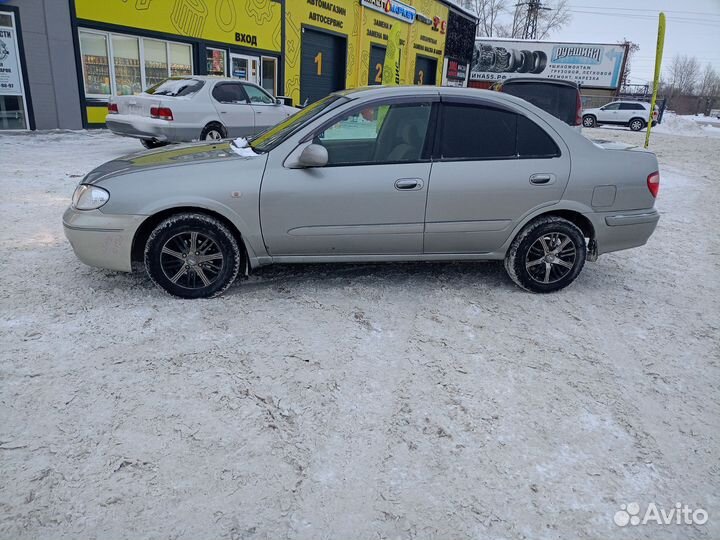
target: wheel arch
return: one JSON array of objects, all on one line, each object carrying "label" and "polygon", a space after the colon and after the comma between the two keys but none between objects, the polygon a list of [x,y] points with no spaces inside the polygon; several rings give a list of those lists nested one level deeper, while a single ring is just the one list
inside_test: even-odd
[{"label": "wheel arch", "polygon": [[215,218],[226,226],[233,235],[241,249],[246,267],[246,273],[252,267],[257,265],[257,258],[251,246],[248,245],[244,236],[233,221],[224,215],[216,211],[206,208],[194,206],[178,206],[161,210],[149,216],[140,224],[133,237],[131,249],[131,259],[132,263],[141,263],[144,259],[145,246],[148,239],[153,230],[164,220],[174,215],[185,213],[194,213],[203,214]]}]

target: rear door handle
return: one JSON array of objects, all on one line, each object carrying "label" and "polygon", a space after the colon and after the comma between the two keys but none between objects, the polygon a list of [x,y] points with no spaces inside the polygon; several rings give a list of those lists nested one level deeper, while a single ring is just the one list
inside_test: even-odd
[{"label": "rear door handle", "polygon": [[554,175],[550,174],[532,174],[529,179],[532,184],[540,185],[554,183]]},{"label": "rear door handle", "polygon": [[395,189],[404,191],[417,190],[422,189],[423,183],[421,179],[415,178],[405,178],[396,180],[395,185]]}]

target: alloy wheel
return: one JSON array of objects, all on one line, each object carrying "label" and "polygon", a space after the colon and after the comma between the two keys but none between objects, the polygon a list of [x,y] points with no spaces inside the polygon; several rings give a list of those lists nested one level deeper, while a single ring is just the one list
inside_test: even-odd
[{"label": "alloy wheel", "polygon": [[220,140],[222,139],[222,135],[219,131],[215,130],[211,130],[207,132],[205,139],[208,140]]},{"label": "alloy wheel", "polygon": [[547,284],[558,282],[571,272],[575,263],[576,255],[576,248],[574,243],[566,234],[554,232],[539,237],[531,246],[527,253],[525,260],[525,265],[529,275],[535,282]]},{"label": "alloy wheel", "polygon": [[188,289],[198,289],[209,286],[217,280],[223,268],[224,258],[219,246],[210,236],[197,232],[191,231],[179,233],[171,237],[162,247],[160,265],[164,274],[173,284]]}]

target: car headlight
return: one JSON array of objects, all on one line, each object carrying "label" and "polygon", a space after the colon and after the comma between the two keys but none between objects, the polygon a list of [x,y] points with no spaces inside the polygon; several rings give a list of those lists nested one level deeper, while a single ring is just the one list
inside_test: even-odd
[{"label": "car headlight", "polygon": [[108,201],[110,196],[109,192],[102,188],[96,186],[81,184],[76,188],[72,198],[72,206],[79,210],[92,210],[100,208]]}]

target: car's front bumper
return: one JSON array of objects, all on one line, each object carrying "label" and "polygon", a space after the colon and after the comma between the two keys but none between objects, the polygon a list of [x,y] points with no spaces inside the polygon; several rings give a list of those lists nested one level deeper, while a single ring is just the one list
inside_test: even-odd
[{"label": "car's front bumper", "polygon": [[177,122],[151,118],[135,115],[110,114],[106,118],[106,126],[112,132],[119,135],[141,139],[148,139],[163,142],[188,142],[200,137],[201,128],[196,126],[190,126]]},{"label": "car's front bumper", "polygon": [[78,258],[84,263],[91,266],[120,271],[130,272],[132,268],[132,243],[136,232],[142,222],[148,216],[128,215],[113,215],[103,214],[100,210],[84,211],[77,210],[69,207],[63,215],[64,232]]}]

